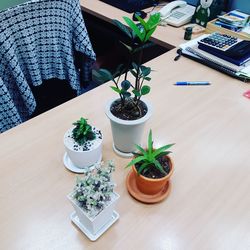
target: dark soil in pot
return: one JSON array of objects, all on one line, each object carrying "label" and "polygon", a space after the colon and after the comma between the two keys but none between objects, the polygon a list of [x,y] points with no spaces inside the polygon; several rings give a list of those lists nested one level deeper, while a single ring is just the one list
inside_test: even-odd
[{"label": "dark soil in pot", "polygon": [[[153,179],[159,179],[165,177],[170,171],[170,165],[169,161],[170,161],[166,156],[162,156],[157,159],[163,168],[166,173],[166,174],[163,173],[159,170],[154,167],[150,168],[146,171],[142,171],[141,175],[143,175],[145,177]],[[137,172],[141,165],[142,164],[137,164],[135,165]]]},{"label": "dark soil in pot", "polygon": [[129,101],[123,106],[121,101],[120,99],[113,102],[110,108],[111,113],[118,118],[122,119],[123,120],[136,120],[141,118],[146,115],[146,114],[148,111],[148,109],[146,105],[143,101],[139,100],[139,102],[138,106],[135,106],[132,101],[130,103]]}]

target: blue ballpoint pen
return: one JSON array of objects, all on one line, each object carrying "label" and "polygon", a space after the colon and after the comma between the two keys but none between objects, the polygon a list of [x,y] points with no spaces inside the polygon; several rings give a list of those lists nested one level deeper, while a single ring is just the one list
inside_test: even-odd
[{"label": "blue ballpoint pen", "polygon": [[206,81],[182,81],[180,82],[176,82],[175,85],[181,85],[179,86],[188,85],[210,85],[210,82]]}]

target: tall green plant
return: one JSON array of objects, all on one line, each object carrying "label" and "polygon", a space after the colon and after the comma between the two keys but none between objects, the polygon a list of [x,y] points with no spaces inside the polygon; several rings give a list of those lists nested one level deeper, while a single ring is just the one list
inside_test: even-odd
[{"label": "tall green plant", "polygon": [[[138,16],[135,17],[139,20],[139,24],[137,24],[127,17],[123,17],[124,20],[129,27],[129,28],[117,20],[113,20],[113,22],[125,35],[128,39],[125,41],[121,41],[121,42],[129,52],[129,58],[127,64],[122,64],[118,66],[114,73],[112,73],[106,69],[100,69],[93,72],[94,75],[100,82],[113,81],[114,85],[115,86],[111,86],[112,90],[118,93],[120,97],[122,105],[125,109],[128,102],[132,104],[137,107],[141,97],[149,93],[150,91],[150,86],[145,84],[145,82],[149,82],[151,79],[150,74],[152,68],[142,65],[143,52],[146,47],[151,46],[149,40],[152,35],[156,29],[160,21],[160,14],[156,12],[153,16],[152,14],[149,19],[145,21]],[[128,73],[129,71],[135,79],[135,82],[133,83],[127,79]],[[137,62],[134,57],[136,53],[139,53]]]}]

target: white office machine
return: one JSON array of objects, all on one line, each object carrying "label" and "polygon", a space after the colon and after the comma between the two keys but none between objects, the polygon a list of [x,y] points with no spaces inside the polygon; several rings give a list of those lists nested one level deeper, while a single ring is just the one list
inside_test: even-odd
[{"label": "white office machine", "polygon": [[174,1],[167,4],[158,12],[161,14],[161,19],[166,21],[167,23],[168,24],[177,27],[181,26],[191,21],[192,17],[195,12],[196,7],[198,0],[191,0],[183,1],[177,0],[179,1]]}]

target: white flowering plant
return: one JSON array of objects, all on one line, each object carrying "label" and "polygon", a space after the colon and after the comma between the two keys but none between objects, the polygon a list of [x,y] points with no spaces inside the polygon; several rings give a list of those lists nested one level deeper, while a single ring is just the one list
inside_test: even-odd
[{"label": "white flowering plant", "polygon": [[115,168],[114,163],[110,161],[106,163],[101,163],[96,165],[96,169],[92,171],[87,173],[83,178],[77,177],[76,184],[73,197],[77,202],[80,207],[90,216],[93,217],[99,214],[103,210],[106,205],[108,205],[112,198],[112,194],[114,193],[114,187],[115,185],[112,180],[111,175]]}]

